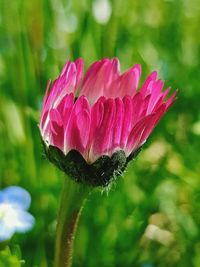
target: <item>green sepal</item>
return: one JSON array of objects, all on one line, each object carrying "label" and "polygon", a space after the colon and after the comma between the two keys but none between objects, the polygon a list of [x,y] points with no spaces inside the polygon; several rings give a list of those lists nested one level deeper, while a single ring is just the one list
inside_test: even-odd
[{"label": "green sepal", "polygon": [[54,146],[47,146],[43,141],[44,150],[46,155],[49,160],[72,179],[79,183],[85,184],[96,187],[97,186],[103,186],[103,187],[107,186],[123,173],[127,166],[128,162],[136,157],[141,150],[141,147],[127,158],[123,150],[119,150],[114,153],[111,157],[104,155],[99,158],[92,164],[88,164],[80,153],[76,150],[72,150],[66,155],[59,149]]}]

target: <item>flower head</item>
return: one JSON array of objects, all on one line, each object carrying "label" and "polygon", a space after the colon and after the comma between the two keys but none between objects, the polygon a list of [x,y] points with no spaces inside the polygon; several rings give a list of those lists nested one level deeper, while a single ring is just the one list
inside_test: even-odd
[{"label": "flower head", "polygon": [[30,205],[31,199],[29,193],[24,189],[20,187],[16,186],[10,186],[5,189],[0,191],[0,242],[6,240],[10,239],[12,237],[14,233],[24,233],[28,231],[33,227],[35,220],[33,216],[29,213],[27,211]]},{"label": "flower head", "polygon": [[[50,82],[48,82],[46,93],[44,98],[39,128],[45,147],[45,151],[49,159],[65,172],[78,181],[85,181],[95,185],[106,185],[114,173],[114,176],[124,170],[129,160],[132,159],[144,143],[158,122],[174,101],[176,92],[167,99],[170,88],[163,91],[164,82],[157,79],[157,73],[153,72],[149,75],[138,91],[138,86],[141,73],[141,67],[137,64],[122,74],[120,72],[120,66],[117,58],[110,59],[107,58],[93,63],[88,69],[85,75],[83,75],[83,60],[79,59],[74,62],[67,62],[58,78],[53,83],[49,93]],[[85,170],[89,174],[87,178],[81,173]]]}]

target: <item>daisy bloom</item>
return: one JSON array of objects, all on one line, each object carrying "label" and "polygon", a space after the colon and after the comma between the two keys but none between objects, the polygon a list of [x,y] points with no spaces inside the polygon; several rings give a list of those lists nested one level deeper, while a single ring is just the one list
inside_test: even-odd
[{"label": "daisy bloom", "polygon": [[141,66],[137,64],[121,74],[119,60],[116,58],[111,59],[105,58],[104,59],[93,63],[84,74],[84,64],[82,59],[78,59],[74,62],[68,61],[65,65],[57,79],[52,84],[48,81],[46,92],[44,97],[39,127],[46,154],[50,161],[75,180],[81,182],[96,186],[106,186],[116,177],[122,173],[130,160],[134,158],[157,124],[175,100],[176,91],[169,98],[170,87],[163,91],[164,82],[157,78],[157,72],[152,72],[138,89],[141,73]]}]

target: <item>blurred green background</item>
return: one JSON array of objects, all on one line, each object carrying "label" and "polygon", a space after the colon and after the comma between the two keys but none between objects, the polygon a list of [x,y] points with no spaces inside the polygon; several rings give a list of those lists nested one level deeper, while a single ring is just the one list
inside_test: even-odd
[{"label": "blurred green background", "polygon": [[[0,0],[0,188],[15,184],[22,186],[30,192],[32,197],[31,213],[36,217],[36,225],[30,233],[23,235],[15,235],[9,245],[12,251],[18,243],[27,267],[44,267],[52,265],[57,206],[64,176],[44,158],[37,125],[43,96],[48,78],[55,79],[66,60],[83,57],[87,67],[92,61],[105,57],[119,56],[123,70],[138,62],[142,64],[142,81],[151,70],[158,70],[160,77],[166,81],[166,86],[172,86],[173,90],[179,88],[178,99],[155,130],[137,159],[130,164],[125,174],[112,188],[109,194],[97,190],[87,201],[80,221],[80,225],[75,242],[74,260],[73,267],[125,267],[177,267],[200,266],[200,156],[200,113],[199,109],[200,89],[199,81],[200,73],[200,36],[199,32],[200,18],[200,0],[158,0],[152,1],[112,0],[62,0],[38,0],[30,1],[16,0],[10,1]],[[8,250],[0,253],[0,266],[19,266],[14,260],[6,263],[11,254]]]}]

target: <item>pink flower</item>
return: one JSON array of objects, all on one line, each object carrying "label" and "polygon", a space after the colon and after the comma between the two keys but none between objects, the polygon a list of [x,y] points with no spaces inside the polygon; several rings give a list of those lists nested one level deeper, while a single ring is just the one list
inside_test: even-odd
[{"label": "pink flower", "polygon": [[47,148],[51,146],[58,148],[66,156],[70,151],[75,150],[79,152],[85,160],[87,164],[91,164],[104,155],[111,158],[114,153],[118,151],[124,151],[126,158],[129,157],[143,145],[159,121],[175,100],[176,91],[167,99],[170,88],[163,91],[164,82],[161,80],[157,80],[157,73],[153,72],[149,75],[138,91],[138,89],[141,73],[141,67],[137,64],[132,67],[123,74],[120,73],[120,64],[117,58],[110,59],[106,58],[105,59],[95,62],[88,68],[87,72],[83,75],[84,64],[82,59],[78,59],[74,62],[67,62],[58,78],[54,81],[49,92],[50,80],[48,83],[41,114],[40,125],[39,125],[42,138]]}]

